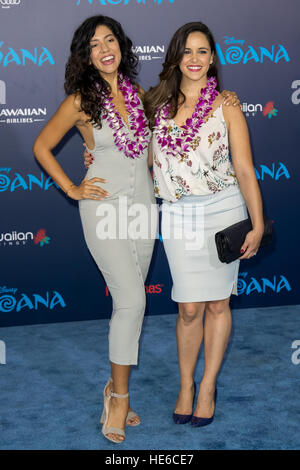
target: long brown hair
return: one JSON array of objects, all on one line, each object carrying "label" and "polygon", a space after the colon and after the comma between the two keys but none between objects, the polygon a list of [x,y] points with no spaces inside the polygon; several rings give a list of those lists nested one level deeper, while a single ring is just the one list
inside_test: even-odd
[{"label": "long brown hair", "polygon": [[74,34],[71,45],[69,58],[66,66],[65,79],[65,90],[67,95],[79,93],[81,98],[81,110],[90,117],[90,121],[97,127],[101,128],[102,124],[101,115],[103,108],[103,101],[107,94],[111,91],[108,83],[102,77],[96,68],[90,63],[90,54],[91,50],[90,41],[93,36],[98,25],[104,25],[108,27],[117,39],[120,47],[122,60],[119,66],[119,71],[128,76],[132,84],[135,84],[135,79],[137,75],[138,59],[132,51],[132,42],[125,33],[120,23],[112,18],[102,15],[98,15],[86,19],[77,29]]},{"label": "long brown hair", "polygon": [[179,99],[181,105],[186,99],[184,94],[180,89],[182,74],[179,67],[184,53],[188,36],[193,32],[200,32],[205,35],[210,45],[211,51],[213,54],[213,61],[207,73],[208,77],[216,77],[218,84],[217,88],[219,92],[219,85],[217,65],[217,56],[215,42],[211,32],[206,25],[200,22],[192,22],[184,25],[176,31],[169,44],[162,72],[159,74],[160,82],[157,86],[150,88],[146,94],[144,100],[145,112],[150,124],[150,128],[153,129],[155,122],[155,115],[157,108],[165,104],[170,104],[170,113],[169,118],[174,118],[178,111]]}]

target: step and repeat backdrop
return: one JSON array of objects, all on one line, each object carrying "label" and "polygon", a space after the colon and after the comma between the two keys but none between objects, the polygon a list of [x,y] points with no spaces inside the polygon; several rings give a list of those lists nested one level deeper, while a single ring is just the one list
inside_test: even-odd
[{"label": "step and repeat backdrop", "polygon": [[[237,91],[250,130],[256,175],[262,192],[265,210],[274,222],[275,237],[273,245],[260,250],[255,258],[241,261],[238,288],[239,296],[232,296],[232,308],[262,307],[300,303],[300,291],[298,282],[299,256],[299,194],[300,152],[299,147],[300,125],[300,66],[299,55],[300,33],[300,2],[295,0],[174,0],[0,0],[0,267],[0,325],[5,326],[105,318],[110,316],[112,302],[104,281],[85,244],[76,201],[69,200],[37,163],[32,152],[32,145],[37,135],[65,97],[63,87],[65,66],[73,33],[85,18],[102,13],[120,21],[133,43],[140,62],[139,82],[145,90],[157,82],[170,38],[178,27],[187,22],[199,20],[207,24],[215,36],[221,73],[221,88]],[[161,239],[158,234],[150,271],[145,287],[147,295],[147,315],[175,313],[178,307],[170,300],[171,278]],[[82,137],[73,129],[55,150],[56,157],[72,180],[78,184],[85,175]]]}]

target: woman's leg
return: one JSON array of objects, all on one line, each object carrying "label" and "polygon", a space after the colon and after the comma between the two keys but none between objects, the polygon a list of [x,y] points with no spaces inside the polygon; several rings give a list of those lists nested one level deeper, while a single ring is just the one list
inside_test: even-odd
[{"label": "woman's leg", "polygon": [[[123,276],[124,285],[122,290],[120,283],[119,284],[116,295],[114,295],[114,288],[111,288],[114,301],[114,312],[110,324],[110,354],[119,356],[119,348],[122,336],[126,335],[127,325],[123,323],[124,317],[130,317],[133,311],[141,313],[133,316],[132,323],[138,326],[137,332],[138,338],[142,327],[143,317],[145,309],[145,294],[144,283],[147,275],[155,241],[154,239],[146,240],[139,240],[130,240],[129,243],[135,257],[134,268],[137,272],[137,277],[134,286],[129,283],[128,274]],[[129,387],[130,365],[123,365],[117,364],[111,361],[111,374],[112,382],[108,390],[112,390],[118,394],[127,394]],[[124,430],[124,424],[127,414],[130,409],[129,404],[129,399],[111,397],[111,407],[107,426],[118,427]],[[137,416],[130,420],[130,424],[138,424],[141,419]],[[113,438],[123,441],[123,437],[119,435],[112,435]],[[129,344],[124,343],[123,348],[129,350]],[[123,291],[124,301],[120,302]],[[118,344],[117,349],[113,346]],[[117,308],[121,304],[122,308]],[[123,307],[127,304],[127,309]],[[128,305],[132,305],[129,310]]]},{"label": "woman's leg", "polygon": [[177,322],[177,343],[178,359],[180,374],[180,390],[174,412],[180,414],[191,414],[192,410],[193,395],[194,391],[193,386],[194,378],[194,372],[203,336],[203,317],[205,302],[198,302],[196,303],[179,303],[179,312]]},{"label": "woman's leg", "polygon": [[[144,286],[139,274],[138,265],[131,263],[131,268],[128,259],[128,263],[120,263],[120,267],[117,275],[113,275],[113,280],[107,272],[106,275],[107,284],[113,299],[113,313],[110,321],[109,340],[109,352],[111,368],[111,374],[112,382],[106,390],[122,395],[128,393],[129,387],[129,378],[131,365],[136,365],[138,360],[138,346],[145,308],[145,291]],[[126,417],[129,410],[129,398],[121,398],[111,397],[108,421],[105,427],[114,427],[124,430]],[[141,420],[137,417],[131,420],[131,424],[137,423]],[[120,441],[125,439],[121,436],[116,434],[113,437]],[[123,260],[125,250],[124,248],[123,255]]]},{"label": "woman's leg", "polygon": [[229,304],[230,297],[223,300],[206,302],[205,309],[204,334],[204,344],[205,364],[203,377],[201,382],[197,400],[197,405],[194,412],[194,416],[208,418],[212,416],[214,412],[214,395],[217,376],[221,365],[231,332],[232,320]]},{"label": "woman's leg", "polygon": [[[111,365],[111,376],[113,381],[106,389],[107,395],[112,389],[115,393],[123,394],[122,389],[128,391],[128,383],[131,365],[136,365],[138,358],[138,346],[145,308],[145,291],[140,262],[137,253],[135,241],[127,239],[112,239],[98,240],[95,225],[90,223],[94,221],[89,212],[82,210],[81,214],[86,242],[93,257],[104,277],[113,301],[113,313],[110,321],[109,336],[109,357]],[[124,429],[125,425],[126,409],[128,412],[129,399],[112,398],[109,415],[108,426]],[[147,251],[148,265],[151,258]],[[116,420],[115,417],[118,413],[119,408],[119,416]],[[123,440],[119,435],[118,439]],[[150,251],[151,245],[147,249]]]},{"label": "woman's leg", "polygon": [[[107,396],[111,391],[118,394],[127,394],[129,387],[130,366],[122,365],[115,364],[111,362],[111,375],[112,381],[106,391]],[[123,430],[125,426],[125,422],[129,407],[129,398],[119,398],[113,397],[111,398],[109,415],[106,427],[115,427]],[[123,441],[124,437],[118,434],[109,433],[108,437],[121,441]]]}]

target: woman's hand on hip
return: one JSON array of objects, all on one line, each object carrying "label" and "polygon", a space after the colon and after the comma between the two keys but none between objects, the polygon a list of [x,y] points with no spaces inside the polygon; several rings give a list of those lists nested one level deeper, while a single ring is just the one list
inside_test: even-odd
[{"label": "woman's hand on hip", "polygon": [[241,253],[243,253],[243,255],[237,259],[247,259],[251,258],[256,255],[257,251],[258,251],[263,234],[263,232],[254,230],[252,230],[247,233],[244,243],[241,247]]},{"label": "woman's hand on hip", "polygon": [[67,195],[71,198],[75,200],[89,199],[98,200],[109,197],[109,193],[100,187],[94,184],[96,182],[106,183],[107,180],[100,178],[96,177],[89,179],[85,177],[79,186],[73,186],[67,191]]}]

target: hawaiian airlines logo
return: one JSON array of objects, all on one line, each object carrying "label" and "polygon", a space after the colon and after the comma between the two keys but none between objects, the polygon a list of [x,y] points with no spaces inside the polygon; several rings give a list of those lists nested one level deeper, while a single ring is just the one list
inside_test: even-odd
[{"label": "hawaiian airlines logo", "polygon": [[244,113],[246,117],[254,117],[258,114],[262,113],[263,116],[268,116],[268,118],[274,117],[277,115],[278,111],[279,110],[274,107],[274,101],[269,101],[271,102],[267,102],[264,106],[260,103],[253,104],[245,102],[243,102],[241,108]]},{"label": "hawaiian airlines logo", "polygon": [[22,176],[20,173],[15,173],[11,172],[11,168],[0,168],[0,192],[8,191],[13,192],[17,190],[27,190],[31,191],[37,187],[45,191],[49,190],[52,186],[56,186],[58,189],[58,186],[51,177],[48,176],[41,172],[39,177],[30,173]]},{"label": "hawaiian airlines logo", "polygon": [[267,60],[276,63],[283,60],[289,63],[290,58],[286,49],[282,44],[277,44],[267,48],[262,46],[245,45],[245,40],[237,39],[233,37],[224,36],[224,40],[225,46],[221,46],[218,42],[216,45],[217,54],[222,65],[235,64],[243,63],[242,64],[250,63],[263,63]]},{"label": "hawaiian airlines logo", "polygon": [[66,303],[61,294],[57,291],[47,292],[43,294],[37,293],[33,293],[31,294],[19,292],[17,288],[9,288],[5,286],[0,287],[0,312],[3,313],[19,312],[24,309],[31,310],[40,311],[41,308],[45,308],[49,310],[53,310],[57,306],[64,308],[66,307]]},{"label": "hawaiian airlines logo", "polygon": [[0,110],[0,124],[29,124],[46,121],[47,111],[47,107],[41,108],[4,108]]},{"label": "hawaiian airlines logo", "polygon": [[[37,108],[4,108],[0,109],[0,124],[27,124],[45,121],[47,116],[47,107],[39,107]],[[6,104],[6,87],[4,82],[0,80],[0,104]]]},{"label": "hawaiian airlines logo", "polygon": [[293,104],[297,105],[300,104],[300,80],[294,80],[291,85],[292,89],[296,89],[295,90],[292,94],[291,99]]},{"label": "hawaiian airlines logo", "polygon": [[153,46],[155,45],[144,45],[142,46],[137,46],[133,48],[133,52],[137,55],[140,61],[148,61],[162,59],[164,58],[165,49],[165,45],[158,46],[160,45]]},{"label": "hawaiian airlines logo", "polygon": [[13,231],[5,233],[0,233],[0,246],[16,246],[25,245],[29,242],[33,242],[36,245],[43,246],[48,243],[49,245],[50,237],[46,235],[46,229],[39,229],[35,235],[31,232],[21,232],[13,230]]},{"label": "hawaiian airlines logo", "polygon": [[6,45],[4,41],[0,41],[0,63],[3,67],[7,67],[8,65],[13,64],[20,66],[25,66],[31,63],[40,67],[46,63],[55,64],[54,58],[50,52],[46,47],[36,47],[32,50],[29,50],[21,48],[20,50],[16,50]]},{"label": "hawaiian airlines logo", "polygon": [[4,81],[0,80],[0,104],[6,104],[6,85]]},{"label": "hawaiian airlines logo", "polygon": [[119,5],[138,4],[147,5],[151,4],[155,4],[159,5],[164,4],[173,4],[175,0],[76,0],[76,5],[84,4],[86,3],[93,4],[97,3],[102,6],[111,5]]},{"label": "hawaiian airlines logo", "polygon": [[253,104],[245,102],[243,102],[241,108],[242,110],[245,114],[245,116],[257,116],[255,115],[259,112],[262,112],[263,108],[262,104]]},{"label": "hawaiian airlines logo", "polygon": [[10,246],[25,245],[29,240],[32,241],[34,237],[34,236],[32,232],[23,232],[11,231],[13,232],[1,233],[0,234],[0,246]]},{"label": "hawaiian airlines logo", "polygon": [[0,4],[2,5],[2,8],[6,8],[6,9],[11,7],[12,6],[19,5],[21,2],[21,0],[0,0]]},{"label": "hawaiian airlines logo", "polygon": [[268,117],[269,119],[273,117],[276,117],[278,112],[278,108],[277,110],[274,106],[274,102],[272,101],[268,101],[270,102],[267,102],[262,111],[263,115]]}]

